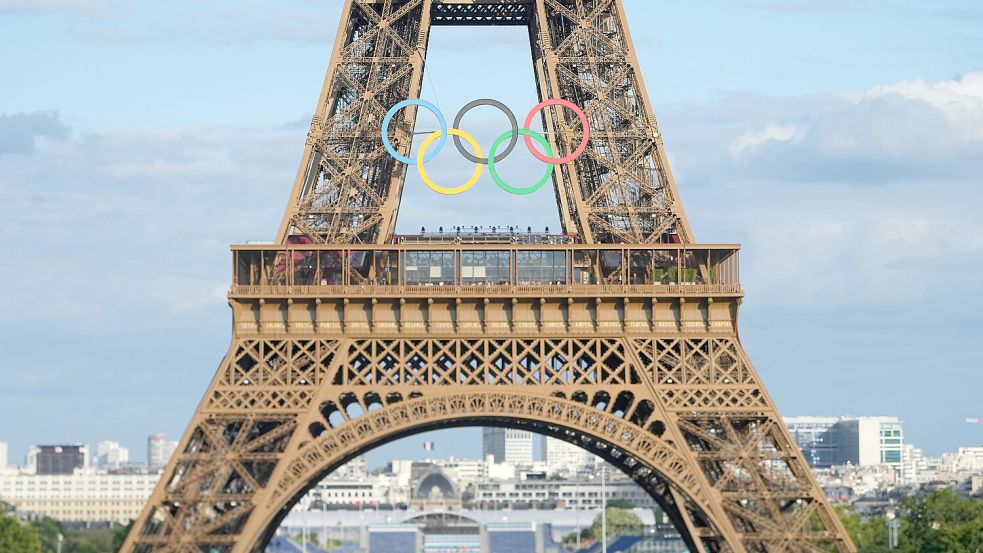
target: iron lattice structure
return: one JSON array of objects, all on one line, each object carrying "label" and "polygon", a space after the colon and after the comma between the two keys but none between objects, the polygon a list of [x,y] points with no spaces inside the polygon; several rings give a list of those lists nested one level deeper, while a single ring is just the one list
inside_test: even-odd
[{"label": "iron lattice structure", "polygon": [[[742,295],[738,277],[738,245],[694,245],[641,79],[620,0],[375,0],[349,0],[277,245],[233,247],[233,341],[151,499],[122,547],[125,553],[256,553],[262,548],[290,507],[318,480],[353,457],[385,442],[438,427],[472,425],[520,427],[571,441],[599,455],[632,477],[660,503],[695,552],[855,551],[739,343],[737,325]],[[528,25],[540,96],[569,98],[585,108],[594,131],[586,154],[553,175],[564,231],[581,239],[561,244],[526,239],[484,244],[433,237],[420,243],[390,245],[406,170],[383,149],[378,129],[389,106],[419,93],[430,25]],[[547,110],[543,119],[556,151],[565,156],[579,141],[580,127],[570,114]],[[404,152],[410,148],[415,113],[406,109],[391,128],[391,140]]]},{"label": "iron lattice structure", "polygon": [[[563,232],[578,235],[588,242],[654,243],[672,240],[691,241],[692,235],[678,197],[652,109],[647,97],[620,2],[613,0],[575,1],[564,0],[436,1],[358,1],[348,2],[289,205],[278,238],[301,233],[319,243],[383,243],[393,234],[406,167],[395,162],[385,149],[378,129],[388,109],[399,101],[419,96],[431,25],[528,25],[539,97],[566,98],[585,109],[593,136],[588,150],[575,163],[561,166],[554,181]],[[576,149],[581,138],[581,124],[575,114],[555,107],[544,110],[543,121],[560,157]],[[416,111],[404,110],[389,128],[391,141],[400,150],[410,149]]]}]

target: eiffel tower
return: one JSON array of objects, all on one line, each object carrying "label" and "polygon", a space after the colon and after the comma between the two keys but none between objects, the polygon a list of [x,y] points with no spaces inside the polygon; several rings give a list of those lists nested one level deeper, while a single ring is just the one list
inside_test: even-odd
[{"label": "eiffel tower", "polygon": [[[414,433],[453,426],[507,426],[561,438],[591,451],[630,476],[660,504],[693,552],[846,552],[855,550],[781,419],[738,339],[738,314],[743,295],[738,278],[739,245],[697,245],[684,212],[643,82],[621,0],[346,0],[330,63],[285,215],[273,245],[233,245],[234,279],[228,296],[234,319],[232,342],[162,478],[122,549],[128,553],[248,553],[261,551],[292,505],[324,476],[366,450]],[[567,99],[584,109],[592,131],[587,150],[573,162],[558,166],[552,177],[563,233],[453,231],[398,237],[394,226],[407,169],[385,150],[380,130],[387,111],[401,100],[419,97],[431,27],[439,25],[511,25],[528,27],[539,97]],[[570,110],[552,105],[541,112],[550,147],[561,156],[576,150],[586,129]],[[403,155],[410,151],[417,112],[402,109],[384,132]]]}]

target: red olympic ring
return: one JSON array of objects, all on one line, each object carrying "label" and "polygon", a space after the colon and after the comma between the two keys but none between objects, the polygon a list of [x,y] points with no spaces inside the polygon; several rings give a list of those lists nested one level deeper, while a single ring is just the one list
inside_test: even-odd
[{"label": "red olympic ring", "polygon": [[572,109],[580,119],[583,126],[583,137],[579,146],[574,152],[567,156],[562,158],[551,158],[539,152],[535,147],[532,141],[532,137],[528,135],[524,136],[527,147],[536,158],[545,163],[554,164],[565,164],[579,157],[585,150],[588,144],[590,137],[590,127],[589,122],[584,111],[575,104],[567,100],[561,99],[548,99],[534,107],[525,120],[524,127],[529,129],[537,112],[547,107],[554,105],[558,105]]}]

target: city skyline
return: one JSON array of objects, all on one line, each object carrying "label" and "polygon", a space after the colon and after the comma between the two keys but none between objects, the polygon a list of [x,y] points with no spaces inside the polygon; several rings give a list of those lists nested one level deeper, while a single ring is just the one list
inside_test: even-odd
[{"label": "city skyline", "polygon": [[[629,1],[627,7],[683,197],[698,235],[707,242],[741,240],[745,245],[743,338],[783,415],[888,413],[904,419],[909,440],[933,454],[983,442],[983,431],[962,421],[979,414],[979,299],[938,280],[983,285],[983,230],[973,208],[983,201],[976,183],[983,116],[983,54],[978,47],[980,12],[962,3],[876,7],[846,1],[824,12],[803,1],[784,11],[764,2],[744,2],[745,14],[723,4],[710,18],[687,6],[652,7]],[[24,75],[21,86],[0,92],[0,196],[13,262],[0,270],[10,288],[0,301],[0,330],[22,348],[1,362],[0,440],[10,443],[10,459],[33,443],[120,441],[136,453],[148,427],[179,436],[220,356],[214,345],[227,342],[228,243],[271,236],[287,195],[339,6],[241,6],[236,30],[221,23],[228,14],[178,3],[171,12],[108,2],[53,3],[44,8],[0,6],[0,29],[29,45],[43,37],[57,37],[33,49],[36,59],[0,58],[5,73]],[[548,192],[524,204],[479,190],[457,203],[428,195],[411,180],[400,225],[404,230],[453,223],[556,225]],[[517,109],[532,104],[533,81],[502,91],[486,73],[455,80],[457,65],[474,55],[467,32],[435,31],[425,97],[453,107],[479,96],[501,97]],[[502,30],[494,42],[505,57],[525,54],[522,35]],[[458,430],[453,438],[431,440],[465,447],[480,431]],[[780,49],[751,31],[770,27],[779,30]],[[299,23],[301,11],[324,24],[321,33]],[[896,136],[943,137],[916,147]],[[825,23],[835,23],[842,40],[826,41]],[[87,80],[79,69],[94,64],[99,79]],[[925,205],[923,190],[931,190],[938,205]],[[63,78],[77,87],[76,94],[64,93]],[[51,398],[43,413],[36,409],[39,397]],[[910,49],[911,36],[920,36],[924,47]],[[858,142],[848,155],[842,148],[847,138]],[[42,289],[67,291],[54,301]],[[864,23],[875,15],[882,24],[874,30]],[[246,53],[229,60],[233,46]],[[741,218],[724,213],[735,205]]]}]

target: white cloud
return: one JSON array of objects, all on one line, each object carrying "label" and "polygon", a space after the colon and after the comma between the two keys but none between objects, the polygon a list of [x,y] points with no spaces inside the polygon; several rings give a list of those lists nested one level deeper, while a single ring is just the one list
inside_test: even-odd
[{"label": "white cloud", "polygon": [[735,158],[739,158],[746,153],[756,150],[768,142],[790,142],[794,143],[800,141],[804,135],[803,131],[794,125],[782,125],[773,123],[769,123],[763,129],[746,132],[739,137],[731,144],[730,149],[731,155]]},{"label": "white cloud", "polygon": [[[969,367],[943,360],[980,358],[975,332],[983,302],[976,291],[983,285],[982,151],[979,139],[981,73],[969,73],[960,78],[939,82],[906,81],[855,93],[776,98],[732,94],[711,104],[684,106],[659,114],[684,202],[699,239],[712,243],[744,242],[741,277],[749,294],[743,328],[794,318],[795,324],[765,337],[789,340],[769,347],[774,359],[755,357],[764,372],[794,359],[793,371],[767,374],[778,383],[777,396],[801,401],[843,393],[842,381],[876,377],[895,369],[882,359],[891,355],[933,370],[943,382]],[[129,383],[150,373],[128,370],[146,364],[184,386],[194,378],[207,379],[221,350],[229,313],[221,298],[228,283],[230,242],[269,238],[278,225],[295,170],[307,125],[181,128],[81,133],[39,131],[64,127],[57,116],[18,118],[20,148],[0,156],[0,226],[9,263],[0,263],[0,332],[72,342],[62,350],[101,360],[119,351],[138,359],[105,360],[105,379]],[[409,180],[400,226],[467,224],[553,225],[552,195],[544,190],[535,199],[515,201],[489,186],[461,198],[436,197]],[[450,152],[433,164],[434,177],[450,183],[471,169]],[[828,381],[806,395],[797,371],[826,371]],[[543,170],[517,157],[506,178],[522,178]],[[169,400],[188,396],[189,390],[160,390],[165,377],[154,377],[148,387]],[[470,122],[475,131],[498,129],[500,120]],[[39,370],[59,375],[57,353]],[[61,385],[73,389],[81,380],[68,370]],[[832,342],[825,344],[816,329],[825,319]],[[801,345],[823,350],[813,359],[795,349]],[[15,373],[16,358],[0,364],[1,374]],[[177,331],[177,341],[161,338],[160,326]],[[920,390],[906,390],[913,406]],[[859,329],[856,337],[844,336],[846,328]],[[967,389],[980,381],[963,376]]]},{"label": "white cloud", "polygon": [[[23,262],[0,264],[0,274],[9,292],[0,296],[0,313],[21,313],[16,319],[0,316],[0,326],[25,324],[24,319],[46,320],[53,315],[106,324],[107,331],[128,325],[127,319],[150,311],[164,317],[221,312],[230,262],[228,243],[273,234],[291,186],[304,130],[289,127],[267,128],[206,127],[171,130],[115,131],[36,139],[34,150],[0,156],[0,209],[6,256]],[[34,118],[39,127],[52,124],[44,118]]]},{"label": "white cloud", "polygon": [[727,97],[712,105],[684,106],[664,116],[665,139],[683,176],[679,184],[697,235],[705,242],[743,241],[747,244],[742,273],[749,290],[769,290],[754,301],[799,311],[826,311],[848,308],[897,309],[912,302],[952,301],[963,293],[956,284],[983,280],[983,224],[978,213],[983,197],[979,174],[983,174],[983,72],[971,72],[959,78],[937,82],[913,81],[890,84],[865,91],[820,97],[782,98]]}]

